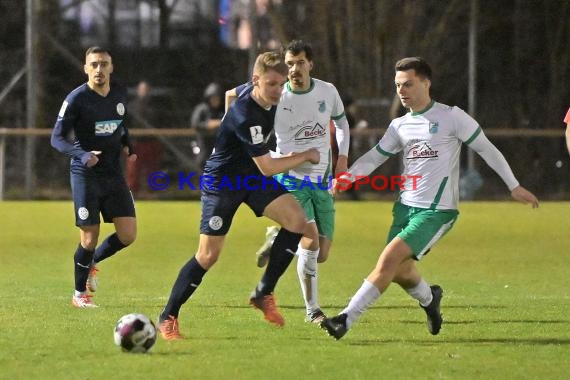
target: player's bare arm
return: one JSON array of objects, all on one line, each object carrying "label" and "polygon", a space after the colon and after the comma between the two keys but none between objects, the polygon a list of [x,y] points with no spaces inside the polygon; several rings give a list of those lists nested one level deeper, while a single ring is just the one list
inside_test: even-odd
[{"label": "player's bare arm", "polygon": [[320,162],[320,155],[317,149],[311,148],[309,150],[294,154],[273,159],[269,153],[262,156],[252,158],[264,176],[270,176],[287,171],[307,161],[316,164]]},{"label": "player's bare arm", "polygon": [[335,176],[339,174],[340,173],[349,171],[348,170],[348,156],[344,155],[339,155],[337,159],[335,170]]}]

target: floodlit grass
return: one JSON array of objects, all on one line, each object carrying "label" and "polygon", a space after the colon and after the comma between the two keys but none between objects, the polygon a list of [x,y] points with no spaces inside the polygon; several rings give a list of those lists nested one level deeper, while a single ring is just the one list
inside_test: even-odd
[{"label": "floodlit grass", "polygon": [[[68,202],[0,202],[1,227],[0,232],[0,379],[371,379],[565,379],[570,371],[570,288],[568,278],[569,223],[570,203],[545,203],[537,210],[511,202],[462,203],[460,218],[453,229],[418,266],[428,282],[441,284],[445,291],[442,306],[445,322],[440,335],[433,337],[426,331],[424,312],[399,287],[391,287],[340,342],[335,341],[315,326],[303,322],[304,310],[293,263],[275,291],[287,322],[285,328],[274,328],[264,321],[260,312],[248,307],[247,298],[263,271],[255,266],[254,253],[263,238],[268,219],[256,219],[245,206],[238,212],[221,258],[183,309],[179,318],[186,340],[174,342],[159,340],[149,355],[121,353],[111,340],[114,324],[124,313],[141,312],[156,320],[179,269],[196,250],[200,210],[197,202],[138,202],[139,239],[132,246],[100,265],[100,288],[94,299],[102,307],[91,310],[75,309],[69,304],[73,288],[73,254],[79,235],[73,224],[72,203]],[[338,202],[336,240],[328,262],[320,266],[320,296],[323,309],[331,315],[341,310],[377,261],[391,218],[390,202]],[[103,226],[102,238],[111,231],[110,225]]]}]

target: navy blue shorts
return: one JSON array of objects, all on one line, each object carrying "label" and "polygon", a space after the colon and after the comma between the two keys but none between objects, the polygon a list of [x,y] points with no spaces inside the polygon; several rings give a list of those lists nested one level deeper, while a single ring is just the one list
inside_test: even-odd
[{"label": "navy blue shorts", "polygon": [[265,209],[272,201],[285,194],[289,193],[286,189],[279,184],[278,186],[270,186],[253,190],[244,189],[238,190],[212,190],[207,188],[203,188],[201,197],[202,213],[200,225],[200,233],[205,235],[222,236],[227,234],[231,225],[234,216],[237,210],[242,203],[247,204],[257,217],[261,217]]},{"label": "navy blue shorts", "polygon": [[83,173],[77,173],[72,170],[70,176],[72,193],[74,202],[76,226],[84,226],[100,224],[100,214],[102,214],[105,223],[111,223],[114,217],[136,217],[133,197],[123,177],[117,176],[102,177],[94,175],[87,175]]}]

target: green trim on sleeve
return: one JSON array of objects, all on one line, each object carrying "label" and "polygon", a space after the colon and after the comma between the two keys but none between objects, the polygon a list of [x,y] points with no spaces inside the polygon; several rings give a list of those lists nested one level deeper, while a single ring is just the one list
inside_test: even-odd
[{"label": "green trim on sleeve", "polygon": [[440,201],[447,182],[448,181],[448,177],[447,176],[443,178],[442,182],[441,182],[436,195],[433,202],[430,207],[430,209],[435,210]]},{"label": "green trim on sleeve", "polygon": [[481,127],[479,126],[475,132],[473,133],[469,139],[465,141],[465,144],[469,144],[477,138],[477,137],[482,131]]},{"label": "green trim on sleeve", "polygon": [[393,153],[387,152],[380,148],[379,144],[378,143],[375,147],[376,150],[381,154],[388,157],[392,157],[396,155]]},{"label": "green trim on sleeve", "polygon": [[338,120],[344,117],[345,116],[345,112],[342,112],[340,115],[336,116],[331,116],[331,119],[334,120]]}]

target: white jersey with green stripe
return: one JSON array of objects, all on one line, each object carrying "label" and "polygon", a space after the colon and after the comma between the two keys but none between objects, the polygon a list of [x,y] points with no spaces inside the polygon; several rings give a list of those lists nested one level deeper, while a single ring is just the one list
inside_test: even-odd
[{"label": "white jersey with green stripe", "polygon": [[460,154],[462,142],[468,144],[476,138],[481,132],[479,124],[470,116],[458,107],[452,107],[433,101],[430,105],[420,113],[410,112],[403,116],[392,121],[376,148],[383,155],[390,157],[402,151],[404,168],[403,177],[417,176],[415,189],[409,179],[405,182],[405,190],[401,191],[400,200],[403,204],[414,207],[438,209],[457,209],[459,197],[459,184]]},{"label": "white jersey with green stripe", "polygon": [[328,180],[328,176],[333,175],[332,168],[330,122],[344,117],[344,107],[338,92],[333,84],[311,77],[311,85],[307,91],[295,91],[286,83],[275,117],[275,130],[277,145],[277,152],[281,155],[286,155],[293,152],[300,152],[312,148],[318,149],[320,153],[320,164],[313,164],[306,162],[284,174],[303,180],[310,179],[311,182],[318,183]]}]

